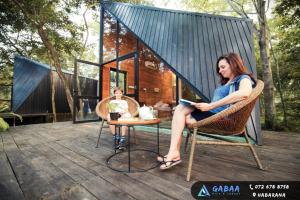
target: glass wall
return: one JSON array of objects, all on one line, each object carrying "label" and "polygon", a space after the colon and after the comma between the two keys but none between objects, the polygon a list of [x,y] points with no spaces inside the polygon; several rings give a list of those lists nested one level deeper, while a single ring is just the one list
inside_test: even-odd
[{"label": "glass wall", "polygon": [[118,84],[117,83],[117,73],[116,69],[112,68],[110,68],[110,96],[113,96],[114,94],[113,89],[118,86],[118,87],[122,89],[125,95],[127,94],[127,72],[125,71],[119,71]]},{"label": "glass wall", "polygon": [[136,45],[137,41],[135,37],[131,32],[127,31],[127,29],[121,24],[119,24],[120,28],[119,37],[119,56],[122,56],[130,53],[135,52],[136,48]]},{"label": "glass wall", "polygon": [[[117,85],[117,72],[119,69],[119,80],[118,85],[123,88],[126,95],[134,94],[138,94],[137,99],[142,107],[144,105],[153,107],[158,117],[162,119],[162,127],[169,128],[171,119],[176,105],[176,75],[145,45],[140,41],[137,48],[137,38],[120,23],[119,24],[119,29],[117,27],[117,22],[109,14],[105,13],[105,17],[104,24],[105,28],[104,35],[104,63],[113,60],[115,61],[107,64],[103,67],[103,91],[103,97],[111,96],[113,88]],[[180,83],[178,87],[179,92],[178,96],[192,101],[199,102],[200,98],[194,93],[188,85],[181,81],[179,81]],[[138,70],[135,69],[135,61],[133,56],[120,61],[118,63],[114,60],[117,56],[121,57],[128,54],[136,51],[138,47],[139,58],[138,56]],[[117,30],[119,30],[119,43],[118,54],[116,50]],[[135,82],[135,77],[138,77],[138,83]],[[119,67],[117,71],[117,66]]]},{"label": "glass wall", "polygon": [[104,30],[103,49],[104,47],[103,56],[103,62],[106,62],[112,60],[116,58],[116,46],[117,26],[117,22],[109,13],[105,12],[104,13]]},{"label": "glass wall", "polygon": [[160,126],[166,128],[170,128],[170,122],[173,114],[173,110],[176,105],[176,77],[174,73],[149,49],[141,43],[139,46],[139,83],[140,92],[139,90],[139,98],[141,105],[144,105],[153,107],[157,116],[162,120]]},{"label": "glass wall", "polygon": [[95,111],[96,106],[98,102],[99,90],[98,86],[99,78],[99,68],[97,65],[93,65],[80,62],[77,62],[77,88],[77,95],[78,97],[75,106],[76,110],[75,111],[76,115],[75,116],[75,120],[76,122],[81,121],[98,120],[98,117]]}]

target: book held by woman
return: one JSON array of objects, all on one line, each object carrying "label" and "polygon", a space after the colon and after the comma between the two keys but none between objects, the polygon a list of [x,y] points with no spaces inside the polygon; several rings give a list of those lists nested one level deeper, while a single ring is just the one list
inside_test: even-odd
[{"label": "book held by woman", "polygon": [[193,107],[193,104],[196,103],[185,99],[181,99],[180,98],[179,103],[185,106],[188,106]]}]

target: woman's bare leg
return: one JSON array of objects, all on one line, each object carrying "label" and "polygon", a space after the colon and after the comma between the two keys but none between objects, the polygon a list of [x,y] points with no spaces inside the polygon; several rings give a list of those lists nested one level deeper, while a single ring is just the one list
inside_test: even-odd
[{"label": "woman's bare leg", "polygon": [[180,148],[182,137],[182,133],[184,129],[186,122],[186,116],[188,116],[193,110],[193,109],[179,104],[176,108],[173,117],[172,122],[171,135],[171,139],[169,151],[167,155],[166,161],[169,161],[176,160],[180,159]]},{"label": "woman's bare leg", "polygon": [[[192,117],[189,113],[185,118],[185,124],[191,124],[197,122],[193,117],[192,119]],[[180,151],[180,149],[182,138],[182,133],[180,139],[178,142],[177,147],[178,151]]]}]

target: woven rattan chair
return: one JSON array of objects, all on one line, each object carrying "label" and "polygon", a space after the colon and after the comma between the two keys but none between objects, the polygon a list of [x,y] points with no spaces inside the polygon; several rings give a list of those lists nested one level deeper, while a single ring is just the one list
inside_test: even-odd
[{"label": "woven rattan chair", "polygon": [[[262,81],[258,80],[256,86],[248,98],[236,103],[225,110],[219,113],[205,119],[199,121],[195,123],[187,125],[187,128],[193,129],[193,134],[191,147],[188,166],[187,177],[186,181],[189,181],[191,176],[192,165],[194,154],[196,144],[227,145],[238,146],[244,146],[250,148],[259,169],[263,169],[260,161],[255,150],[250,142],[246,132],[246,125],[247,121],[250,116],[252,111],[259,96],[263,89],[264,85]],[[201,140],[195,136],[197,136],[197,132],[204,133],[209,133],[204,135],[214,134],[226,136],[233,135],[242,135],[245,137],[246,143],[237,142],[221,141],[213,141]],[[189,132],[186,138],[186,143],[187,144],[188,139],[191,132]],[[185,148],[186,149],[186,144]]]},{"label": "woven rattan chair", "polygon": [[[109,97],[104,99],[103,99],[97,104],[96,108],[96,112],[97,114],[102,120],[100,124],[100,128],[97,142],[96,147],[96,149],[99,145],[101,135],[104,123],[107,119],[108,113],[109,113],[107,105],[108,104],[110,100],[114,99],[114,97]],[[122,96],[122,99],[126,100],[128,104],[128,110],[132,117],[134,117],[138,115],[139,107],[140,107],[137,101],[130,97],[126,96]],[[135,134],[135,131],[133,131],[134,135],[134,140],[136,144]]]}]

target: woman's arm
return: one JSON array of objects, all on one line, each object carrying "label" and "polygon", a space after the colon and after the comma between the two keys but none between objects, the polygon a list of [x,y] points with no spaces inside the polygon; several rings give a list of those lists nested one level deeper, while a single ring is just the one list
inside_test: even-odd
[{"label": "woman's arm", "polygon": [[248,98],[252,91],[252,85],[250,79],[246,78],[245,78],[241,80],[239,86],[239,90],[236,91],[223,98],[218,101],[209,103],[195,103],[194,106],[202,111],[208,111],[221,106],[237,102],[245,99]]}]

